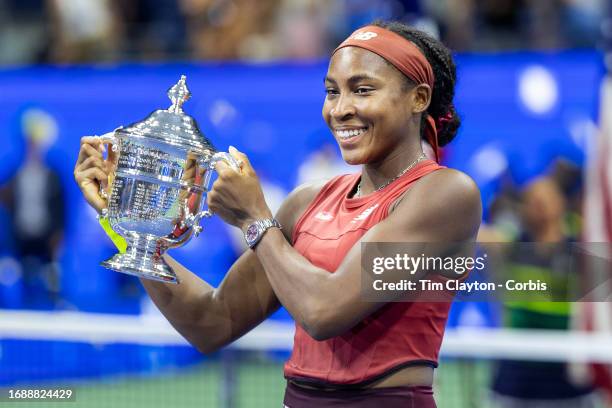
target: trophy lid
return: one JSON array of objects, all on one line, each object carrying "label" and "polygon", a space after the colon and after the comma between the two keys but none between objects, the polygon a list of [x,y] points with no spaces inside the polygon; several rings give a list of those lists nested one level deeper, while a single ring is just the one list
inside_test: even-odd
[{"label": "trophy lid", "polygon": [[135,136],[155,140],[164,143],[187,149],[195,148],[202,151],[207,150],[211,152],[216,151],[211,142],[203,135],[194,119],[183,112],[182,105],[190,98],[191,94],[186,85],[186,76],[182,75],[179,81],[167,91],[168,96],[173,103],[168,109],[155,111],[142,121],[134,123],[125,127],[117,129],[117,133],[125,135],[129,137]]}]

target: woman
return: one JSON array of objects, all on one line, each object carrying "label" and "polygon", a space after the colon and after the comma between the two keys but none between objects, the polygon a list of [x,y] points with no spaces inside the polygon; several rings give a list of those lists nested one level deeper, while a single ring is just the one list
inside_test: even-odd
[{"label": "woman", "polygon": [[[361,174],[339,176],[324,184],[299,186],[285,201],[274,219],[267,206],[256,175],[245,155],[230,147],[230,153],[242,162],[240,173],[219,162],[218,177],[207,197],[209,207],[227,222],[242,229],[251,248],[233,264],[219,288],[213,288],[168,257],[182,282],[178,287],[145,280],[141,281],[157,306],[179,332],[204,353],[215,351],[251,330],[283,304],[296,321],[294,350],[284,369],[288,382],[284,404],[291,408],[346,405],[351,407],[396,406],[436,407],[431,387],[449,307],[449,303],[404,303],[366,302],[361,296],[361,242],[473,242],[482,216],[478,189],[470,178],[424,157],[421,140],[426,139],[437,159],[439,147],[453,139],[460,122],[453,107],[455,68],[450,52],[441,43],[421,32],[398,23],[376,23],[356,31],[333,52],[325,81],[327,94],[322,113],[347,163],[362,166]],[[88,201],[99,211],[106,203],[97,195],[99,183],[107,179],[98,139],[84,138],[74,175]]]}]

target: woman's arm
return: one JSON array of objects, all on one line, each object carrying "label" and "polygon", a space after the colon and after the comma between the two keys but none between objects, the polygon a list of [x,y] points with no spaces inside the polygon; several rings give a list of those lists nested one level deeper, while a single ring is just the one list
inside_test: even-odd
[{"label": "woman's arm", "polygon": [[[265,273],[264,269],[256,254],[250,248],[233,264],[218,288],[214,288],[168,256],[165,258],[174,269],[182,284],[170,285],[141,278],[144,287],[155,304],[176,330],[201,352],[206,353],[213,352],[237,339],[258,325],[279,308],[280,304]],[[320,189],[322,185],[307,185],[298,188],[290,194],[280,208],[276,216],[283,226],[282,239],[286,242],[291,240],[290,235],[297,220]]]},{"label": "woman's arm", "polygon": [[[477,232],[481,217],[480,195],[474,182],[464,174],[450,169],[442,169],[422,178],[407,192],[404,199],[387,218],[371,228],[349,252],[337,270],[331,273],[313,265],[293,248],[279,230],[272,228],[263,237],[256,247],[255,251],[278,298],[298,323],[315,339],[322,340],[344,333],[384,304],[364,300],[361,293],[361,242],[370,242],[455,243],[473,241]],[[220,209],[225,220],[244,229],[254,219],[261,218],[267,208],[258,189],[257,177],[249,165],[246,156],[236,153],[247,165],[241,174],[233,173],[222,164],[218,166],[219,176],[209,197],[209,206]],[[248,205],[241,204],[240,197],[250,196]],[[414,257],[422,255],[419,250]]]},{"label": "woman's arm", "polygon": [[[167,255],[165,259],[172,266],[181,282],[179,285],[170,285],[145,279],[140,280],[155,304],[174,327],[193,345],[204,353],[210,353],[240,337],[263,321],[279,307],[279,303],[267,278],[262,265],[253,251],[247,250],[232,266],[218,288],[214,288]],[[81,146],[74,172],[75,179],[89,204],[99,212],[106,206],[106,202],[99,194],[100,184],[107,182],[110,167],[103,157],[103,149],[99,138],[86,137],[81,140]],[[284,240],[290,240],[295,222],[320,189],[322,185],[309,185],[297,189],[288,197],[279,210],[277,217],[284,226]]]},{"label": "woman's arm", "polygon": [[[213,352],[239,338],[262,322],[279,308],[280,304],[269,282],[263,267],[256,254],[250,248],[233,264],[218,288],[213,287],[168,256],[165,257],[181,281],[181,285],[170,285],[141,278],[142,283],[153,302],[175,329],[200,351],[204,353]],[[322,185],[305,185],[294,190],[281,205],[276,217],[284,227],[282,237],[285,242],[290,241],[293,228],[297,220],[320,189]]]},{"label": "woman's arm", "polygon": [[263,273],[263,268],[254,254],[246,252],[232,265],[218,289],[213,287],[167,255],[164,256],[181,282],[179,285],[171,285],[144,279],[141,282],[155,305],[178,332],[202,353],[211,353],[235,340],[263,321],[279,307],[279,303]]}]

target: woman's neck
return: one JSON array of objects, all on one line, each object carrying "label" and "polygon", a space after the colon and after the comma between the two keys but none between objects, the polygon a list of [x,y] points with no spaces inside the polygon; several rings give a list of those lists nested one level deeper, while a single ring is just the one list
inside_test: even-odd
[{"label": "woman's neck", "polygon": [[375,191],[397,176],[408,167],[417,164],[415,163],[423,153],[420,143],[418,145],[408,146],[402,149],[396,149],[382,161],[375,163],[370,163],[363,165],[360,186],[361,195],[366,195]]}]

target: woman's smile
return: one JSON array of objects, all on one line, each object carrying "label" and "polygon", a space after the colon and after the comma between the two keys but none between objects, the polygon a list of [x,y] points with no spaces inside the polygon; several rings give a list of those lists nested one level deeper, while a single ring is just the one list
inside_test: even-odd
[{"label": "woman's smile", "polygon": [[350,147],[355,145],[359,143],[363,136],[367,134],[368,127],[352,127],[344,126],[334,128],[334,134],[340,145],[340,147]]}]

